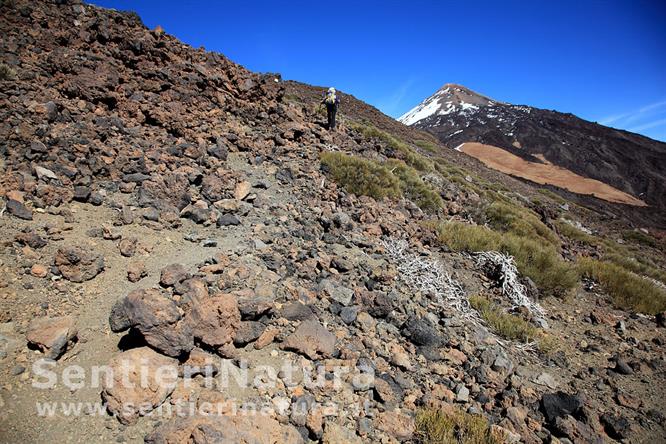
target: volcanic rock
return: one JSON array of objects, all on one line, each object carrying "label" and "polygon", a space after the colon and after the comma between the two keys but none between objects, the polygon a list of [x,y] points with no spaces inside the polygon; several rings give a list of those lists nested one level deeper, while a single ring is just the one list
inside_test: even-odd
[{"label": "volcanic rock", "polygon": [[78,283],[90,280],[104,270],[104,260],[102,256],[91,249],[76,246],[74,247],[66,247],[58,249],[55,256],[54,264],[65,279]]},{"label": "volcanic rock", "polygon": [[319,357],[328,357],[332,356],[335,350],[336,337],[324,327],[316,320],[306,320],[299,325],[294,333],[286,338],[282,345],[284,349],[296,351],[305,355],[311,359],[315,359]]},{"label": "volcanic rock", "polygon": [[162,404],[175,388],[178,375],[178,361],[174,359],[159,354],[147,347],[140,347],[123,352],[112,358],[108,365],[112,371],[112,381],[103,378],[102,397],[106,403],[109,411],[123,424],[132,424],[142,415]]},{"label": "volcanic rock", "polygon": [[26,332],[26,337],[29,343],[38,348],[50,359],[56,359],[60,357],[74,341],[77,337],[78,332],[74,324],[74,320],[69,316],[49,318],[41,318],[31,321]]}]

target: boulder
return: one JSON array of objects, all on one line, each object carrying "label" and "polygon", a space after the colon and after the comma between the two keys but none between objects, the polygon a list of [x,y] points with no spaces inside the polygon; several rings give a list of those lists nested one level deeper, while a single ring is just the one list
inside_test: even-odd
[{"label": "boulder", "polygon": [[235,296],[230,294],[218,294],[211,297],[193,302],[191,310],[188,315],[189,321],[192,326],[195,338],[207,345],[214,348],[218,348],[232,343],[241,321],[240,310],[239,312],[237,301]]},{"label": "boulder", "polygon": [[553,424],[558,417],[563,417],[567,415],[575,416],[575,413],[579,411],[583,406],[582,400],[577,396],[571,395],[561,391],[544,394],[541,400],[541,408],[545,416],[547,422]]},{"label": "boulder", "polygon": [[7,193],[6,198],[6,209],[8,213],[18,218],[26,220],[33,220],[33,213],[31,209],[26,206],[23,200],[22,196],[17,194]]},{"label": "boulder", "polygon": [[77,330],[75,326],[73,318],[69,316],[62,317],[32,319],[29,325],[26,334],[27,341],[32,345],[40,349],[49,358],[54,360],[60,357],[77,338]]},{"label": "boulder", "polygon": [[190,274],[186,270],[184,266],[180,264],[171,264],[162,269],[160,279],[160,284],[165,287],[170,287],[175,285],[189,278]]},{"label": "boulder", "polygon": [[73,282],[81,283],[92,279],[104,270],[104,257],[91,249],[75,246],[61,248],[57,250],[54,261],[55,265],[64,278]]},{"label": "boulder", "polygon": [[177,357],[190,351],[194,345],[194,338],[192,329],[187,321],[183,318],[183,314],[174,301],[156,289],[134,290],[124,298],[119,301],[113,306],[109,320],[112,331],[119,332],[132,328],[139,332],[150,346],[169,356]]},{"label": "boulder", "polygon": [[175,388],[178,374],[178,360],[158,354],[148,347],[141,347],[126,351],[112,358],[108,365],[112,372],[112,378],[108,382],[106,377],[102,379],[102,397],[107,405],[107,409],[123,424],[130,424],[135,423],[139,416],[147,413],[162,404]]},{"label": "boulder", "polygon": [[386,433],[399,441],[403,441],[410,440],[413,436],[415,429],[415,421],[411,416],[395,411],[386,411],[378,414],[373,423],[375,428]]},{"label": "boulder", "polygon": [[144,439],[146,444],[218,443],[239,443],[266,444],[285,443],[302,444],[304,441],[297,429],[290,425],[282,425],[274,419],[260,414],[249,416],[237,415],[231,416],[219,415],[201,416],[192,416],[175,419],[165,423],[157,428]]},{"label": "boulder", "polygon": [[325,425],[322,440],[322,444],[362,444],[362,440],[354,431],[328,420]]},{"label": "boulder", "polygon": [[303,322],[299,325],[295,332],[286,338],[282,345],[285,350],[293,350],[303,354],[311,359],[315,359],[319,357],[331,357],[335,350],[336,336],[327,330],[319,321],[310,319]]}]

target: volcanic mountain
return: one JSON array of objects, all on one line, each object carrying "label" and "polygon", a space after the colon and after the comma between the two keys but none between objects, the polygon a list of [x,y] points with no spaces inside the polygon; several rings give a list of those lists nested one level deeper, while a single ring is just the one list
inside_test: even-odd
[{"label": "volcanic mountain", "polygon": [[[634,133],[608,127],[584,120],[572,114],[501,102],[488,98],[460,85],[446,84],[434,94],[398,119],[402,123],[428,131],[449,147],[464,151],[494,168],[539,183],[548,183],[565,188],[562,183],[582,182],[581,187],[568,190],[584,194],[591,194],[613,202],[641,205],[645,203],[662,211],[666,208],[666,144]],[[536,171],[534,164],[546,165],[547,176],[567,176],[554,181],[547,177],[523,174],[525,170]],[[502,165],[492,165],[487,162],[490,158],[497,160],[499,155]],[[602,188],[604,183],[617,190],[595,191]],[[475,142],[492,148],[464,145],[471,142]],[[492,146],[508,152],[493,151]],[[515,168],[522,160],[527,162]],[[582,183],[591,179],[591,183]]]}]

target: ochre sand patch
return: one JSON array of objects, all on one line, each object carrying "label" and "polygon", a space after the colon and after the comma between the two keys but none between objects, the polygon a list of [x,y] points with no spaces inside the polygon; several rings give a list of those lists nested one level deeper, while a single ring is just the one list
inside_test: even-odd
[{"label": "ochre sand patch", "polygon": [[497,147],[473,142],[460,144],[456,149],[476,158],[489,167],[502,172],[532,181],[536,183],[553,185],[580,194],[591,195],[607,201],[637,206],[647,206],[647,204],[631,195],[602,182],[581,176],[569,170],[549,163],[543,164],[527,161],[509,152]]}]

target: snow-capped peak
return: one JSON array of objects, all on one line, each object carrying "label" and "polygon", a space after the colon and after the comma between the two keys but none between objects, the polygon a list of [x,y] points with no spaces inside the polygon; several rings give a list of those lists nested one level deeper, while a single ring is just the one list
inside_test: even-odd
[{"label": "snow-capped peak", "polygon": [[422,120],[434,115],[446,115],[455,112],[465,114],[471,113],[477,110],[482,106],[491,105],[495,103],[490,99],[474,92],[460,85],[454,84],[446,84],[434,94],[406,113],[397,119],[407,125],[412,125]]}]

